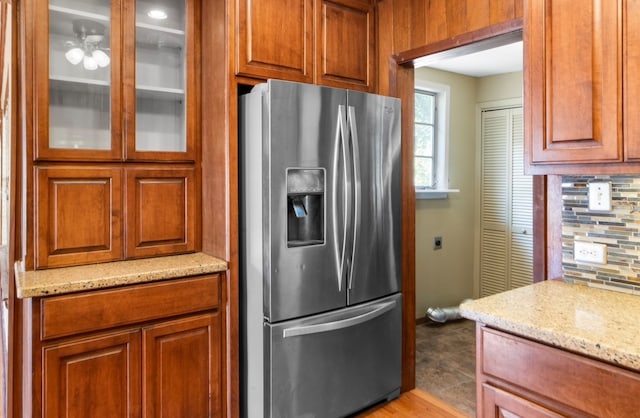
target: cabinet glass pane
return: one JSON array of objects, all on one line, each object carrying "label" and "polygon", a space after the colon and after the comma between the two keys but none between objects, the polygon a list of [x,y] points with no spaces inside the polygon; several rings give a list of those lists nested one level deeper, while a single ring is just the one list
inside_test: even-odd
[{"label": "cabinet glass pane", "polygon": [[151,1],[137,0],[136,5],[136,151],[157,151],[186,152],[185,65],[185,0],[165,0]]},{"label": "cabinet glass pane", "polygon": [[49,147],[63,149],[85,149],[108,150],[111,146],[111,126],[110,33],[110,0],[50,0],[49,6]]}]

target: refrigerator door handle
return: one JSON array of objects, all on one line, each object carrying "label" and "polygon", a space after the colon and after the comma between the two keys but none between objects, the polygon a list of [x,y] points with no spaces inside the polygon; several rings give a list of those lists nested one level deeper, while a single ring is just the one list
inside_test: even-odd
[{"label": "refrigerator door handle", "polygon": [[353,179],[353,212],[353,225],[349,225],[352,231],[351,254],[349,260],[350,265],[348,289],[352,289],[353,279],[353,270],[355,254],[358,243],[358,239],[361,226],[361,219],[360,215],[361,205],[361,186],[360,163],[359,142],[356,119],[355,106],[349,106],[347,118],[350,133],[349,137],[351,144],[352,153]]},{"label": "refrigerator door handle", "polygon": [[382,315],[387,312],[391,311],[395,307],[397,302],[395,300],[373,305],[369,311],[352,317],[336,321],[312,325],[287,328],[283,330],[283,338],[287,338],[340,330],[358,325],[364,323]]},{"label": "refrigerator door handle", "polygon": [[[349,187],[347,173],[347,147],[345,139],[346,127],[345,106],[341,104],[338,108],[336,132],[334,144],[333,163],[333,175],[332,199],[333,203],[332,206],[333,232],[338,281],[338,291],[342,292],[342,286],[345,269],[348,225],[349,221],[348,207]],[[342,156],[343,164],[343,188],[344,192],[342,212],[343,218],[342,245],[340,245],[337,219],[339,212],[337,195],[339,176],[338,177],[340,156]]]}]

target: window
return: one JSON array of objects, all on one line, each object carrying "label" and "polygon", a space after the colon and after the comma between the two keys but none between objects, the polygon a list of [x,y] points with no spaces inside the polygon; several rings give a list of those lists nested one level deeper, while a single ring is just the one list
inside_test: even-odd
[{"label": "window", "polygon": [[416,199],[435,199],[448,197],[447,193],[457,191],[449,189],[447,168],[448,160],[448,126],[450,86],[417,79],[415,88],[414,137],[415,141],[414,154],[414,183],[416,191]]},{"label": "window", "polygon": [[437,94],[426,90],[417,89],[415,92],[415,119],[414,136],[415,150],[414,173],[414,183],[417,188],[434,188],[436,185],[435,180],[436,170],[434,169],[436,162],[436,152],[435,154],[436,142],[434,139],[437,128],[436,117],[436,104]]}]

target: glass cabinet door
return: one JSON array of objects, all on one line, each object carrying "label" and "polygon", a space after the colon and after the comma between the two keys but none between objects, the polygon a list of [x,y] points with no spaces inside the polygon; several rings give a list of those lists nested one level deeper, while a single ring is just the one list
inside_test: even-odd
[{"label": "glass cabinet door", "polygon": [[188,29],[190,20],[189,15],[190,10],[185,0],[135,0],[135,133],[132,139],[130,125],[127,130],[127,159],[156,159],[187,160],[192,159],[192,148],[189,141],[187,112],[189,95],[188,84],[188,73],[190,46]]},{"label": "glass cabinet door", "polygon": [[[121,159],[119,118],[112,117],[115,108],[119,108],[117,89],[113,89],[119,82],[117,65],[119,60],[114,57],[118,53],[119,25],[113,17],[112,10],[119,10],[118,1],[104,0],[49,0],[47,8],[43,3],[38,13],[48,12],[48,41],[41,39],[47,32],[36,31],[36,50],[48,47],[48,52],[36,54],[36,72],[44,78],[47,74],[40,66],[48,63],[48,78],[45,83],[39,82],[37,88],[48,84],[48,91],[38,91],[39,121],[38,143],[36,159]],[[48,57],[48,62],[38,61],[41,57]],[[45,116],[46,124],[41,116]]]}]

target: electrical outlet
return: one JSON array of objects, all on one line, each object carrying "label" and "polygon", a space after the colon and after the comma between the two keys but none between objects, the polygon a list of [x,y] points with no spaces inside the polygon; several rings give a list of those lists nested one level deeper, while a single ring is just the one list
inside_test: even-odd
[{"label": "electrical outlet", "polygon": [[605,182],[593,182],[588,184],[589,206],[589,210],[600,211],[611,211],[611,183]]},{"label": "electrical outlet", "polygon": [[593,263],[606,264],[607,254],[607,247],[605,244],[591,243],[578,241],[574,241],[574,260],[579,261]]},{"label": "electrical outlet", "polygon": [[434,237],[434,250],[437,250],[442,249],[442,237]]}]

